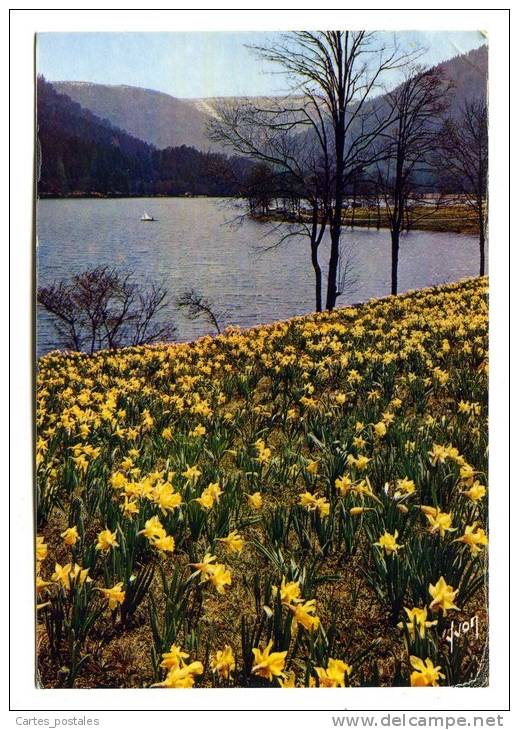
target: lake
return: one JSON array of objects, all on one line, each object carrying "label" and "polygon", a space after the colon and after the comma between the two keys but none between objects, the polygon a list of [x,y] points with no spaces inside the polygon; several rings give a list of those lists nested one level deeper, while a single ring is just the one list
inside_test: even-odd
[{"label": "lake", "polygon": [[[314,311],[313,273],[307,239],[293,236],[280,246],[269,251],[263,250],[278,240],[281,231],[273,232],[271,224],[242,219],[240,224],[236,219],[241,211],[230,201],[202,198],[134,198],[126,199],[39,200],[37,212],[37,285],[42,286],[99,265],[115,266],[133,273],[140,279],[164,280],[173,300],[187,289],[194,288],[212,300],[218,310],[227,312],[223,323],[247,327]],[[479,274],[478,237],[458,234],[413,231],[402,235],[399,272],[399,292],[452,281]],[[338,299],[339,306],[387,295],[390,291],[390,238],[388,229],[347,228],[343,235],[356,279],[355,287]],[[207,323],[190,321],[172,303],[170,311],[177,328],[177,340],[189,340],[212,331]],[[38,355],[60,347],[47,313],[38,311]],[[321,263],[325,274],[329,248],[328,241],[323,241],[320,252]],[[157,219],[145,224],[139,220],[145,210]]]}]

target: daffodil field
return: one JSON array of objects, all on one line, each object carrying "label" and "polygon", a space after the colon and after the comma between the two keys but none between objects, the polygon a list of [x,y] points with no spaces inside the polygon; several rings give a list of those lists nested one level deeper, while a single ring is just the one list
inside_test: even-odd
[{"label": "daffodil field", "polygon": [[[37,511],[36,572],[38,681],[42,687],[320,687],[486,685],[487,467],[487,278],[479,278],[241,331],[233,330],[191,343],[132,348],[94,354],[52,353],[39,360],[37,404]],[[478,632],[460,630],[478,617]]]}]

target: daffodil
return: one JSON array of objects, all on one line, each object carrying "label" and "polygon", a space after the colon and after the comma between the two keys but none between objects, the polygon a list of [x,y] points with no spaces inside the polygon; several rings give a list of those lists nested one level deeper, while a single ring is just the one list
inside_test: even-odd
[{"label": "daffodil", "polygon": [[244,546],[244,541],[242,537],[236,531],[232,531],[227,537],[223,538],[218,538],[218,541],[222,542],[227,550],[232,553],[240,553]]},{"label": "daffodil", "polygon": [[81,587],[85,583],[89,583],[93,580],[88,576],[90,568],[81,568],[81,566],[76,563],[70,567],[69,576],[70,580]]},{"label": "daffodil", "polygon": [[486,488],[480,482],[476,480],[468,490],[462,491],[462,494],[467,497],[473,502],[477,502],[481,500],[486,494]]},{"label": "daffodil", "polygon": [[230,586],[232,582],[231,572],[225,565],[217,563],[213,567],[212,565],[209,573],[208,578],[211,583],[216,589],[218,593],[225,593],[225,586]]},{"label": "daffodil", "polygon": [[193,687],[195,682],[195,677],[204,673],[202,662],[197,661],[181,666],[172,667],[168,672],[165,679],[161,682],[150,685],[154,687],[180,689],[188,689]]},{"label": "daffodil", "polygon": [[377,437],[381,438],[386,435],[387,431],[387,427],[385,421],[381,421],[373,425],[374,434],[375,433]]},{"label": "daffodil", "polygon": [[396,485],[398,492],[404,493],[409,495],[414,493],[416,491],[416,487],[414,481],[407,478],[397,479]]},{"label": "daffodil", "polygon": [[486,533],[481,527],[477,528],[477,523],[466,526],[463,536],[455,539],[454,542],[461,542],[469,546],[472,555],[476,555],[481,551],[482,546],[488,546],[488,539]]},{"label": "daffodil", "polygon": [[162,668],[170,669],[174,667],[180,666],[183,662],[183,660],[188,658],[189,654],[185,652],[177,645],[173,644],[168,652],[162,654],[162,660],[160,664]]},{"label": "daffodil", "polygon": [[109,609],[113,611],[117,608],[117,606],[123,603],[125,598],[125,591],[122,590],[123,582],[117,582],[113,587],[109,588],[100,588],[94,589],[101,592],[104,596],[108,603]]},{"label": "daffodil", "polygon": [[123,504],[121,505],[121,509],[125,517],[132,519],[135,515],[139,514],[139,507],[136,501],[132,499],[129,499],[127,495],[125,495]]},{"label": "daffodil", "polygon": [[167,427],[163,429],[162,434],[161,434],[163,439],[168,442],[172,440],[173,436],[172,429],[171,427]]},{"label": "daffodil", "polygon": [[152,542],[153,546],[158,552],[163,553],[170,553],[174,552],[175,548],[175,542],[173,536],[162,536],[164,537],[157,538]]},{"label": "daffodil", "polygon": [[330,510],[330,505],[324,497],[318,497],[309,492],[301,493],[299,504],[304,507],[309,511],[319,511],[320,516],[324,517],[328,515]]},{"label": "daffodil", "polygon": [[[415,607],[411,609],[404,607],[404,608],[409,620],[406,624],[408,630],[411,637],[414,638],[416,628],[422,640],[425,636],[426,629],[438,624],[438,621],[427,621],[427,608],[421,608]],[[401,621],[398,625],[399,628],[403,629],[403,624]]]},{"label": "daffodil", "polygon": [[319,687],[345,687],[345,677],[351,675],[352,671],[352,667],[345,662],[341,660],[329,658],[327,668],[319,667],[315,668],[319,681]]},{"label": "daffodil", "polygon": [[79,539],[79,535],[77,526],[73,526],[68,528],[62,533],[60,535],[63,540],[65,545],[70,546],[74,546]]},{"label": "daffodil", "polygon": [[194,465],[186,468],[186,469],[182,474],[189,482],[193,483],[197,482],[202,473],[200,469],[195,465]]},{"label": "daffodil", "polygon": [[210,664],[211,670],[216,673],[225,680],[229,679],[235,670],[236,664],[232,648],[228,645],[225,645],[223,650],[217,650],[211,659]]},{"label": "daffodil", "polygon": [[205,435],[207,431],[205,427],[201,424],[198,424],[196,427],[189,432],[189,436],[197,438]]},{"label": "daffodil", "polygon": [[354,507],[350,508],[349,512],[351,516],[358,516],[365,512],[367,508],[356,506],[358,507]]},{"label": "daffodil", "polygon": [[340,477],[336,478],[335,482],[335,486],[340,492],[344,497],[349,492],[351,488],[353,483],[350,477],[346,473]]},{"label": "daffodil", "polygon": [[172,485],[167,482],[156,486],[153,492],[153,500],[159,507],[163,515],[167,515],[168,512],[171,512],[179,507],[182,503],[182,496],[178,493],[174,492]]},{"label": "daffodil", "polygon": [[316,607],[316,600],[312,599],[301,603],[290,604],[289,607],[293,615],[296,625],[301,625],[307,630],[312,631],[319,627],[320,621],[319,617],[315,615]]},{"label": "daffodil", "polygon": [[255,661],[251,671],[270,681],[275,677],[285,677],[283,672],[287,651],[270,653],[273,645],[273,640],[270,640],[265,649],[255,648],[252,649]]},{"label": "daffodil", "polygon": [[455,605],[454,600],[459,590],[454,590],[454,588],[447,584],[443,576],[442,575],[435,585],[429,583],[429,593],[433,600],[430,602],[429,607],[434,611],[442,610],[442,616],[446,616],[448,610],[461,610]]},{"label": "daffodil", "polygon": [[194,500],[205,510],[210,510],[214,505],[215,501],[211,493],[206,490],[204,490],[200,496]]},{"label": "daffodil", "polygon": [[311,461],[309,461],[306,466],[306,471],[310,474],[314,476],[317,475],[319,467],[319,462],[315,460]]},{"label": "daffodil", "polygon": [[105,529],[98,534],[97,539],[96,550],[103,552],[108,552],[112,547],[116,547],[119,545],[116,538],[117,536],[115,532],[112,533],[109,529]]},{"label": "daffodil", "polygon": [[194,563],[189,566],[196,568],[195,574],[200,572],[201,576],[201,582],[208,580],[209,574],[215,569],[213,564],[217,558],[209,553],[205,553],[203,560],[199,563]]},{"label": "daffodil", "polygon": [[157,516],[153,516],[145,522],[145,528],[137,533],[140,535],[144,535],[149,541],[151,543],[158,539],[164,538],[166,536],[166,532]]},{"label": "daffodil", "polygon": [[427,513],[426,516],[430,526],[428,531],[432,533],[438,532],[441,537],[444,537],[446,532],[451,532],[456,530],[456,528],[451,527],[452,521],[452,514],[443,512],[438,509],[436,509],[434,513]]},{"label": "daffodil", "polygon": [[255,492],[252,494],[247,494],[247,498],[249,506],[256,510],[262,508],[263,500],[260,492]]},{"label": "daffodil", "polygon": [[53,584],[49,581],[45,581],[41,576],[37,576],[36,579],[36,589],[37,593],[41,593],[42,592],[47,588]]},{"label": "daffodil", "polygon": [[402,548],[404,545],[397,544],[398,532],[396,529],[393,535],[386,531],[379,537],[379,541],[372,544],[379,547],[385,551],[386,555],[396,554],[398,550]]},{"label": "daffodil", "polygon": [[45,544],[43,536],[36,536],[36,558],[37,562],[42,562],[47,557],[48,549],[47,543]]},{"label": "daffodil", "polygon": [[437,687],[440,679],[444,679],[445,675],[440,672],[441,666],[434,666],[433,662],[430,658],[426,658],[424,662],[421,658],[414,656],[410,656],[409,658],[411,665],[415,671],[411,673],[410,680],[410,685],[414,687],[424,687],[428,686]]}]

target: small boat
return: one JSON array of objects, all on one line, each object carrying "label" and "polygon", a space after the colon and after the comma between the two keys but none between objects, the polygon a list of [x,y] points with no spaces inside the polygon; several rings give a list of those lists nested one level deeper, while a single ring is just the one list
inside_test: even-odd
[{"label": "small boat", "polygon": [[155,220],[153,216],[151,216],[146,212],[145,211],[143,215],[142,215],[140,220],[144,222],[154,221]]}]

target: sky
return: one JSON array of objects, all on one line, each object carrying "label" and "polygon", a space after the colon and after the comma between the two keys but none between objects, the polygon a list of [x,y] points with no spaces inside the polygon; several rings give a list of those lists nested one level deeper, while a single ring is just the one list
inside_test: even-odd
[{"label": "sky", "polygon": [[[272,66],[259,60],[247,45],[264,43],[275,38],[276,32],[188,32],[169,33],[45,33],[37,35],[37,72],[44,75],[49,81],[84,81],[103,84],[123,84],[157,90],[182,98],[194,98],[220,96],[250,96],[271,95],[288,91],[281,76],[272,73]],[[417,47],[427,48],[419,63],[430,66],[480,46],[486,41],[479,31],[405,31],[396,33],[401,46],[411,50]]]}]

